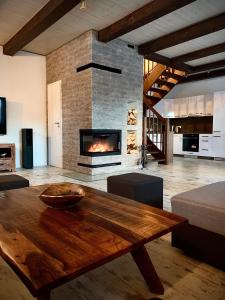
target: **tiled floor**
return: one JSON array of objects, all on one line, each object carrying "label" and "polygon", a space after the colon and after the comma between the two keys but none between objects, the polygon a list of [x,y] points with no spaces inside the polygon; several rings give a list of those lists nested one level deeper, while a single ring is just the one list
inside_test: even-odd
[{"label": "tiled floor", "polygon": [[[171,247],[170,242],[170,235],[166,236],[146,245],[165,287],[165,295],[158,298],[168,300],[225,300],[225,273],[184,255],[181,251]],[[124,256],[77,279],[53,291],[52,296],[52,300],[145,300],[153,298],[155,295],[150,294],[129,254]],[[137,169],[138,172],[164,177],[164,208],[170,211],[170,198],[177,193],[181,192],[210,183],[225,180],[225,162],[179,158],[175,158],[174,163],[168,166],[160,165],[153,163],[149,165],[147,170],[142,171]],[[20,174],[30,180],[31,185],[35,185],[50,182],[70,181],[79,183],[99,189],[106,190],[106,180],[95,181],[91,182],[80,182],[64,176],[68,171],[50,167],[44,167],[31,170],[18,170],[17,174]],[[9,267],[0,258],[0,300],[29,300],[33,299],[27,290]]]}]

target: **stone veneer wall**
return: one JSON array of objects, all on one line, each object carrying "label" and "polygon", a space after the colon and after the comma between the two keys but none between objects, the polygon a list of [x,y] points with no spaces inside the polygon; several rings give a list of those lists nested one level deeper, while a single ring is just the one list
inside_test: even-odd
[{"label": "stone veneer wall", "polygon": [[[62,121],[63,143],[63,167],[66,169],[76,170],[79,159],[79,128],[92,128],[92,70],[90,69],[84,71],[78,74],[76,72],[76,68],[89,63],[92,59],[92,32],[88,32],[84,34],[54,51],[47,56],[46,64],[47,68],[47,84],[60,80],[62,80]],[[91,163],[91,158],[85,158],[85,162]]]},{"label": "stone veneer wall", "polygon": [[[98,41],[96,32],[90,31],[81,36],[58,49],[47,56],[47,84],[62,79],[63,140],[63,167],[81,172],[94,174],[114,172],[119,170],[136,164],[139,154],[127,155],[127,130],[137,130],[137,142],[140,146],[142,137],[142,96],[143,88],[142,84],[143,68],[143,59],[138,54],[136,49],[129,48],[126,42],[118,39],[106,44]],[[122,129],[122,155],[99,157],[87,157],[79,155],[79,128],[108,129]],[[76,68],[91,62],[96,63],[116,68],[122,69],[122,74],[118,74],[93,68],[77,73]],[[92,169],[77,166],[78,162],[89,164],[99,164],[115,162],[122,162],[122,166],[117,166]],[[130,108],[136,108],[138,112],[138,123],[135,127],[127,125],[127,113]]]},{"label": "stone veneer wall", "polygon": [[[93,80],[93,128],[97,128],[122,129],[122,156],[113,156],[97,157],[93,158],[93,164],[97,164],[111,162],[122,162],[121,168],[135,165],[139,157],[139,153],[131,155],[127,154],[127,130],[132,129],[137,130],[137,144],[140,145],[142,141],[142,120],[143,98],[143,57],[139,56],[136,49],[129,48],[127,42],[117,39],[105,44],[98,41],[95,31],[93,34],[93,41],[92,58],[93,62],[112,67],[121,69],[123,74],[118,74],[102,71],[97,69],[93,69],[92,82]],[[137,126],[128,126],[127,124],[128,110],[131,108],[136,108],[138,112],[138,119]],[[106,172],[116,172],[120,167],[106,167],[108,168],[94,169],[94,174],[105,171]]]}]

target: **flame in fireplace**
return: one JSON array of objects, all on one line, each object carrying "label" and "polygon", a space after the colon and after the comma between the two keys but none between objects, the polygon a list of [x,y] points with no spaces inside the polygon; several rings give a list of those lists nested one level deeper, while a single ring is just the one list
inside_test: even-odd
[{"label": "flame in fireplace", "polygon": [[99,142],[97,143],[96,143],[90,146],[90,149],[89,147],[88,152],[107,152],[112,151],[114,150],[112,146],[111,146],[107,143],[103,143]]}]

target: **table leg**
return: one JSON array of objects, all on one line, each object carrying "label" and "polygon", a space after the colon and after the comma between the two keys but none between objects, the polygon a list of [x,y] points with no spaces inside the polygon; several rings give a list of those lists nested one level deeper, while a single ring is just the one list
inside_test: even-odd
[{"label": "table leg", "polygon": [[158,276],[150,258],[147,251],[144,246],[140,246],[140,247],[130,252],[141,273],[150,289],[151,292],[158,294],[164,294],[164,288]]},{"label": "table leg", "polygon": [[37,300],[50,300],[50,292],[46,292],[42,294],[37,297]]}]

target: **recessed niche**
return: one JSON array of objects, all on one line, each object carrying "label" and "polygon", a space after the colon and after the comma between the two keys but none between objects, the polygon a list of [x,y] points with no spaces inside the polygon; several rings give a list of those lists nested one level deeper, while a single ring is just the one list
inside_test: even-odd
[{"label": "recessed niche", "polygon": [[137,140],[136,131],[132,130],[133,131],[128,130],[130,131],[127,131],[127,154],[136,154],[137,152]]},{"label": "recessed niche", "polygon": [[137,110],[133,108],[131,109],[129,109],[128,112],[127,125],[137,125]]}]

